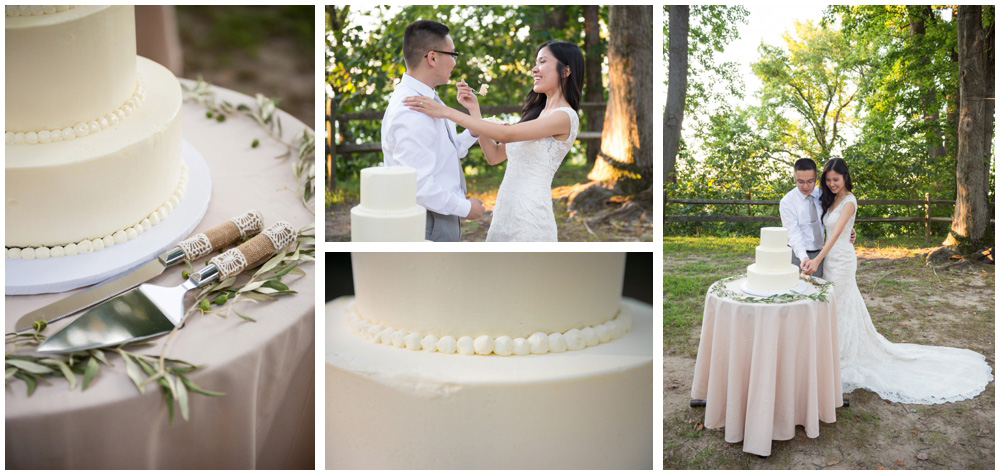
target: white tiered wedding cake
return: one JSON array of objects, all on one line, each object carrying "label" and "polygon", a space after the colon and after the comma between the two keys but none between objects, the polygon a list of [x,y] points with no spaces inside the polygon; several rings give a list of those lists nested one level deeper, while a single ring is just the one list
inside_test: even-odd
[{"label": "white tiered wedding cake", "polygon": [[650,306],[622,299],[624,254],[598,253],[356,253],[352,256],[356,297],[336,299],[327,305],[326,368],[327,468],[486,469],[536,468],[593,469],[652,468],[652,311]]},{"label": "white tiered wedding cake", "polygon": [[134,8],[130,6],[6,6],[5,39],[5,210],[6,214],[5,245],[7,258],[43,258],[95,251],[130,240],[161,220],[178,204],[186,186],[186,169],[181,158],[180,85],[172,73],[155,62],[136,56]]},{"label": "white tiered wedding cake", "polygon": [[792,251],[787,244],[788,229],[780,227],[765,227],[760,230],[760,245],[756,247],[756,262],[747,267],[747,287],[751,290],[762,292],[777,293],[798,288],[800,269],[791,263]]},{"label": "white tiered wedding cake", "polygon": [[416,170],[402,166],[380,166],[363,169],[360,174],[360,183],[361,203],[351,210],[351,241],[386,242],[425,241],[426,209],[416,204]]}]

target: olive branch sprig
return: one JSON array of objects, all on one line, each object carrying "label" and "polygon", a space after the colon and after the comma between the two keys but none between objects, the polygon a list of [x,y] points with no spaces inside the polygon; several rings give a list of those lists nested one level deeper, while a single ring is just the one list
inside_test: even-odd
[{"label": "olive branch sprig", "polygon": [[710,288],[708,292],[719,296],[741,302],[752,303],[788,303],[796,301],[810,299],[808,300],[828,302],[829,293],[833,286],[831,282],[822,281],[812,276],[800,276],[800,279],[812,284],[817,287],[817,292],[811,293],[802,293],[791,291],[766,297],[758,297],[730,290],[725,286],[729,283],[745,278],[747,274],[740,274],[723,279],[713,284]]},{"label": "olive branch sprig", "polygon": [[[308,203],[315,195],[315,135],[307,127],[297,134],[289,141],[284,140],[283,129],[279,114],[277,113],[281,98],[270,98],[260,93],[256,94],[253,106],[246,104],[234,105],[227,101],[219,100],[211,84],[199,75],[193,87],[182,84],[190,99],[206,107],[206,117],[223,123],[230,114],[242,113],[260,125],[273,139],[286,146],[286,152],[274,158],[282,159],[293,158],[292,165],[294,174],[300,185],[300,195],[303,206],[313,212]],[[255,149],[259,144],[259,140],[255,139],[251,146]]]},{"label": "olive branch sprig", "polygon": [[5,354],[5,385],[9,386],[13,379],[19,379],[26,384],[29,398],[40,383],[49,384],[48,377],[64,377],[68,382],[72,392],[79,383],[82,392],[86,390],[100,370],[101,366],[114,367],[107,353],[116,354],[124,362],[126,373],[141,394],[145,394],[147,386],[152,383],[159,385],[168,409],[168,419],[172,424],[175,405],[179,408],[182,418],[189,421],[189,393],[195,393],[210,396],[221,396],[225,393],[203,389],[193,382],[187,374],[202,367],[182,360],[132,352],[128,348],[150,345],[149,342],[125,344],[113,349],[95,349],[58,355],[14,354],[16,350],[39,346],[46,338],[37,332],[6,333],[5,345],[13,348]]}]

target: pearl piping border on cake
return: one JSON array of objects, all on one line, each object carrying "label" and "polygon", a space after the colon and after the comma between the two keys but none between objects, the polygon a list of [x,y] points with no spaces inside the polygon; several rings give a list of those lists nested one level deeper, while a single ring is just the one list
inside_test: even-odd
[{"label": "pearl piping border on cake", "polygon": [[7,17],[29,16],[37,16],[66,11],[76,7],[73,5],[58,5],[54,6],[48,5],[9,5],[5,7],[5,12]]},{"label": "pearl piping border on cake", "polygon": [[494,338],[488,335],[481,335],[474,338],[470,336],[462,336],[457,339],[451,336],[438,337],[384,327],[378,324],[368,322],[361,318],[357,311],[356,307],[353,303],[348,306],[345,324],[356,335],[373,343],[379,343],[413,351],[438,352],[447,354],[476,355],[488,355],[493,354],[501,356],[558,353],[567,351],[580,350],[619,338],[631,330],[631,318],[625,306],[621,307],[618,314],[604,323],[579,329],[571,329],[561,333],[552,333],[536,332],[528,338],[512,338],[508,336],[501,336]]},{"label": "pearl piping border on cake", "polygon": [[5,131],[5,145],[23,144],[34,145],[71,140],[77,137],[83,137],[94,134],[115,125],[137,110],[144,100],[145,96],[145,89],[142,85],[141,77],[137,77],[136,87],[132,96],[121,106],[105,116],[88,122],[79,122],[73,127],[58,129],[23,132],[15,132]]},{"label": "pearl piping border on cake", "polygon": [[181,176],[177,186],[169,199],[140,222],[105,236],[92,239],[85,239],[77,243],[72,243],[62,246],[45,246],[20,248],[16,247],[5,247],[6,258],[27,260],[53,257],[72,256],[78,254],[85,254],[123,243],[136,237],[149,229],[167,217],[180,202],[186,191],[188,180],[188,166],[182,162]]}]

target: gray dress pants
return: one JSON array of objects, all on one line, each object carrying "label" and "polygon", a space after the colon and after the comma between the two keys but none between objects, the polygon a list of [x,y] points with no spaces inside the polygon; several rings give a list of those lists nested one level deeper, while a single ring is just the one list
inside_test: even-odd
[{"label": "gray dress pants", "polygon": [[461,230],[458,216],[450,215],[444,215],[428,210],[427,210],[425,239],[436,242],[458,242],[461,238]]}]

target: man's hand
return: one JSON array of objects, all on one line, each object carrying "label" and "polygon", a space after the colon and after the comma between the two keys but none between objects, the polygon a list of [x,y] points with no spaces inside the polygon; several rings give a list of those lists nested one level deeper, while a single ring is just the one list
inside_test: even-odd
[{"label": "man's hand", "polygon": [[469,213],[466,217],[466,219],[474,220],[479,218],[485,210],[484,206],[481,200],[477,198],[472,198],[468,200],[471,202],[471,208]]},{"label": "man's hand", "polygon": [[800,261],[800,269],[804,271],[807,267],[809,263],[812,259],[808,257]]},{"label": "man's hand", "polygon": [[852,228],[851,232],[850,239],[851,244],[854,244],[856,239],[856,231]]}]

